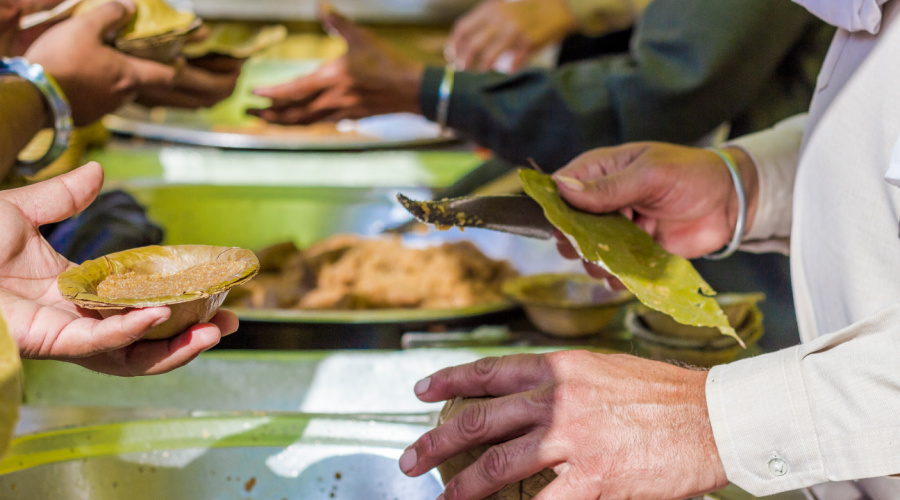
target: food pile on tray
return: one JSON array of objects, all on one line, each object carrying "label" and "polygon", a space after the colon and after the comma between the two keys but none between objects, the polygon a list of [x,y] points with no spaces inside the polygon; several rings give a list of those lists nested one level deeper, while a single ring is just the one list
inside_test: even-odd
[{"label": "food pile on tray", "polygon": [[263,309],[353,310],[388,309],[448,309],[503,302],[502,282],[518,274],[509,262],[493,260],[486,256],[471,242],[463,241],[416,249],[407,245],[398,237],[366,238],[354,235],[336,235],[300,251],[292,242],[280,243],[259,251],[261,270],[257,278],[233,290],[227,299],[226,306]]}]

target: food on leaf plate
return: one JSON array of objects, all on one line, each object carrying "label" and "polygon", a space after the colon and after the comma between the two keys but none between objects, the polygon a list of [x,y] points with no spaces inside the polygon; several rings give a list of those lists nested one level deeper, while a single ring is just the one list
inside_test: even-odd
[{"label": "food on leaf plate", "polygon": [[259,261],[251,251],[238,248],[197,245],[149,246],[116,253],[88,261],[61,274],[58,279],[58,286],[64,298],[82,307],[97,310],[104,317],[124,313],[132,309],[168,305],[171,310],[171,318],[150,330],[143,338],[148,339],[168,338],[184,331],[193,324],[208,322],[221,305],[230,289],[253,278],[259,270]]},{"label": "food on leaf plate", "polygon": [[[176,10],[164,0],[135,0],[135,14],[130,22],[117,33],[114,44],[117,49],[135,56],[165,62],[171,62],[177,57],[190,36],[202,25],[202,20],[193,13]],[[73,15],[81,15],[113,0],[85,0],[74,10]]]},{"label": "food on leaf plate", "polygon": [[509,263],[488,258],[472,243],[463,241],[422,248],[413,248],[404,244],[400,238],[364,238],[353,235],[337,235],[317,243],[302,251],[290,243],[278,244],[259,251],[261,270],[257,279],[234,290],[225,304],[233,307],[332,310],[389,309],[450,309],[506,301],[501,289],[503,281],[517,274]]}]

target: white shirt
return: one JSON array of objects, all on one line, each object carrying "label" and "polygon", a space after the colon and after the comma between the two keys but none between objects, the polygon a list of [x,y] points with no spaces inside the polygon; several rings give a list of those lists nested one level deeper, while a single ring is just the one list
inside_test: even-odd
[{"label": "white shirt", "polygon": [[[820,500],[870,498],[877,500],[900,499],[900,481],[880,477],[900,473],[900,219],[900,190],[883,180],[894,146],[900,136],[900,1],[887,2],[877,32],[839,30],[826,58],[808,119],[792,118],[773,129],[734,141],[752,156],[760,175],[759,210],[747,236],[749,249],[784,249],[789,239],[793,282],[802,346],[713,368],[707,380],[707,401],[717,446],[730,481],[756,495],[766,495],[828,482],[813,489]],[[850,483],[839,482],[864,478],[879,478]]]}]

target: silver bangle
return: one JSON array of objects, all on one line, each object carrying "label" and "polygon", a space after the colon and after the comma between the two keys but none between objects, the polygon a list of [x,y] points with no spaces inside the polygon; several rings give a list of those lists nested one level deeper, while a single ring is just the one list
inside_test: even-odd
[{"label": "silver bangle", "polygon": [[447,126],[450,98],[453,88],[455,73],[454,67],[448,64],[445,68],[444,75],[439,88],[436,118],[437,123],[443,127]]},{"label": "silver bangle", "polygon": [[44,72],[43,68],[38,64],[32,64],[22,57],[0,59],[0,75],[15,75],[31,83],[41,92],[53,114],[54,122],[54,133],[53,140],[49,149],[42,157],[36,160],[27,162],[19,160],[14,167],[17,174],[32,175],[53,162],[67,149],[73,125],[70,105],[61,89],[52,77]]},{"label": "silver bangle", "polygon": [[745,229],[747,213],[747,203],[746,196],[740,172],[734,160],[728,153],[721,149],[717,148],[707,148],[716,154],[725,162],[734,183],[737,194],[738,202],[738,214],[734,234],[730,242],[724,249],[719,252],[706,255],[705,258],[711,260],[720,260],[729,257],[738,249]]}]

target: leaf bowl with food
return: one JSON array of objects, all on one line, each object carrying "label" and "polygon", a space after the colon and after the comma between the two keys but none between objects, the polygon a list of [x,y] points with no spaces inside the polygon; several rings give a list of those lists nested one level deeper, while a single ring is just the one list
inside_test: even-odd
[{"label": "leaf bowl with food", "polygon": [[115,253],[83,263],[64,272],[58,277],[58,286],[63,298],[81,307],[96,310],[104,318],[138,308],[169,306],[172,314],[168,320],[152,328],[143,338],[148,339],[162,339],[177,335],[192,325],[209,321],[221,305],[230,289],[253,278],[259,270],[259,261],[252,251],[239,248],[198,245],[180,245],[176,246],[148,246]]}]

